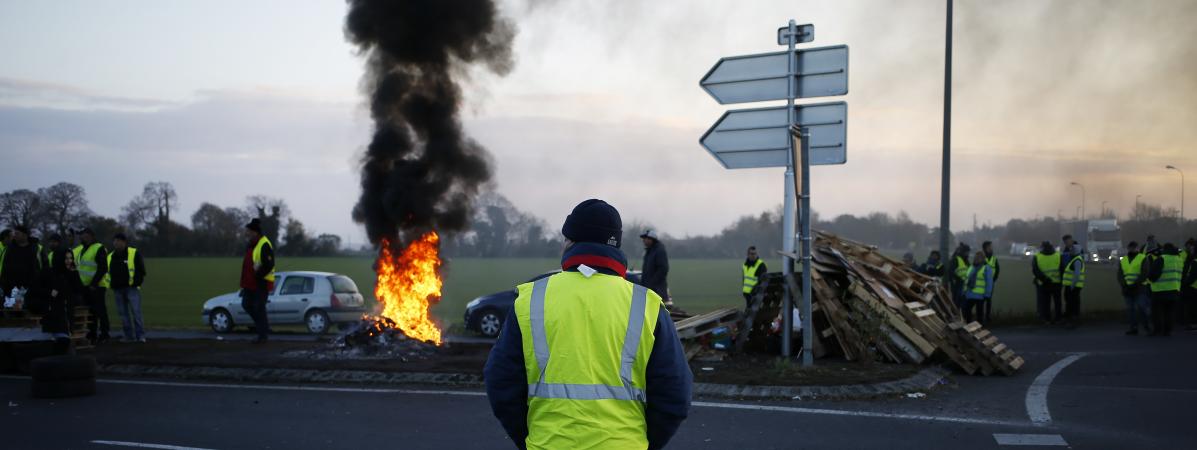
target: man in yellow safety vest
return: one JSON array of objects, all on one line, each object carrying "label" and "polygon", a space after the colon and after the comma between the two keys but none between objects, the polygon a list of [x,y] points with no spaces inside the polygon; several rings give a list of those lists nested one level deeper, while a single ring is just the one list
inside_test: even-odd
[{"label": "man in yellow safety vest", "polygon": [[755,246],[749,246],[747,252],[747,257],[744,263],[741,267],[743,279],[742,292],[746,302],[746,311],[751,305],[751,300],[761,277],[767,273],[767,267],[763,260],[760,259],[757,250]]},{"label": "man in yellow safety vest", "polygon": [[254,342],[261,343],[266,342],[270,331],[267,313],[267,302],[269,293],[273,291],[275,277],[274,273],[275,263],[272,244],[266,236],[262,234],[260,219],[254,218],[245,227],[248,240],[245,253],[243,258],[240,283],[242,303],[242,307],[253,320],[257,337]]},{"label": "man in yellow safety vest", "polygon": [[1152,261],[1150,276],[1151,283],[1152,313],[1152,320],[1154,327],[1150,335],[1157,336],[1170,336],[1173,320],[1173,306],[1180,299],[1183,265],[1179,251],[1173,243],[1165,243],[1162,248],[1160,256]]},{"label": "man in yellow safety vest", "polygon": [[116,233],[113,239],[113,251],[109,254],[107,259],[109,269],[108,282],[113,292],[115,304],[122,320],[123,342],[146,342],[144,326],[141,310],[141,293],[140,288],[146,275],[144,259],[138,249],[128,245],[128,239],[124,233]]},{"label": "man in yellow safety vest", "polygon": [[996,256],[993,250],[993,246],[991,241],[983,241],[982,248],[986,258],[986,263],[992,270],[992,284],[989,288],[991,294],[985,299],[982,312],[983,316],[981,323],[988,324],[991,318],[993,292],[1000,274],[1000,265]]},{"label": "man in yellow safety vest", "polygon": [[108,285],[106,277],[108,271],[107,260],[107,251],[96,239],[94,232],[89,228],[84,228],[80,233],[80,239],[81,245],[74,247],[73,252],[81,282],[85,288],[83,296],[92,316],[98,320],[89,322],[88,339],[95,343],[100,343],[109,340],[110,325],[106,303],[106,289]]},{"label": "man in yellow safety vest", "polygon": [[1069,258],[1062,270],[1062,279],[1064,303],[1064,310],[1063,317],[1070,327],[1074,327],[1079,319],[1079,310],[1081,298],[1081,293],[1085,285],[1085,263],[1084,259],[1085,251],[1076,244],[1073,244],[1073,250],[1068,252]]},{"label": "man in yellow safety vest", "polygon": [[1043,241],[1039,252],[1035,255],[1032,261],[1032,271],[1036,287],[1037,309],[1039,317],[1045,324],[1054,324],[1061,319],[1061,255],[1055,249],[1049,241]]},{"label": "man in yellow safety vest", "polygon": [[1197,330],[1197,239],[1189,238],[1186,242],[1186,249],[1183,265],[1181,303],[1182,318],[1181,322],[1187,332]]},{"label": "man in yellow safety vest", "polygon": [[1138,242],[1132,241],[1127,244],[1127,254],[1121,257],[1117,271],[1117,279],[1119,283],[1127,312],[1127,320],[1129,327],[1125,335],[1137,335],[1140,323],[1146,332],[1150,332],[1151,305],[1148,286],[1146,285],[1150,267],[1146,263],[1147,255],[1139,252]]},{"label": "man in yellow safety vest", "polygon": [[518,449],[658,449],[664,447],[688,415],[692,377],[670,316],[656,292],[626,280],[626,258],[619,248],[623,225],[617,210],[602,200],[592,199],[578,204],[566,219],[562,231],[567,243],[562,256],[560,273],[518,286],[518,296],[484,368],[487,395],[494,413]]}]

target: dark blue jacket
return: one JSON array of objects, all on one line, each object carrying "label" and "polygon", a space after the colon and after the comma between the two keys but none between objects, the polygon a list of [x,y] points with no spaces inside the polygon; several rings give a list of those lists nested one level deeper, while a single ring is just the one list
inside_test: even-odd
[{"label": "dark blue jacket", "polygon": [[[646,403],[645,413],[649,449],[659,449],[665,446],[688,415],[690,403],[692,376],[674,325],[667,310],[661,307],[654,332],[655,340],[646,368]],[[518,448],[524,449],[528,431],[528,384],[523,353],[521,332],[514,311],[509,311],[501,333],[490,354],[484,370],[486,390],[493,412]],[[564,270],[576,270],[577,265]],[[599,268],[600,272],[609,272],[604,268]]]}]

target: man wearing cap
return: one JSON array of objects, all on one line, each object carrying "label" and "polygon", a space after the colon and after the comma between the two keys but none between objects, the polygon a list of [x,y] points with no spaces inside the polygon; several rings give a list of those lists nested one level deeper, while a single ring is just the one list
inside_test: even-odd
[{"label": "man wearing cap", "polygon": [[127,237],[122,233],[117,233],[113,239],[114,250],[106,257],[109,269],[109,278],[108,282],[114,294],[115,304],[122,320],[123,340],[127,342],[146,342],[145,334],[141,311],[141,302],[140,287],[144,280],[146,273],[145,265],[141,254],[137,248],[129,246]]},{"label": "man wearing cap", "polygon": [[755,246],[749,246],[747,250],[746,260],[741,267],[742,271],[743,281],[742,292],[746,302],[746,311],[751,305],[751,301],[759,281],[767,272],[767,267],[763,260],[760,259],[757,250]]},{"label": "man wearing cap", "polygon": [[275,264],[272,245],[267,237],[262,234],[260,219],[254,218],[245,227],[248,240],[243,260],[240,282],[242,307],[253,320],[256,331],[258,335],[254,342],[261,343],[268,339],[269,329],[266,304],[269,293],[274,289],[274,270]]},{"label": "man wearing cap", "polygon": [[567,218],[561,231],[566,239],[560,273],[518,286],[518,296],[485,366],[484,375],[490,407],[518,449],[605,448],[659,449],[665,446],[688,414],[692,377],[674,327],[657,293],[626,280],[626,260],[619,248],[623,225],[617,210],[601,200],[591,199],[578,204]]},{"label": "man wearing cap", "polygon": [[667,280],[669,269],[669,263],[665,246],[661,243],[655,230],[647,229],[639,236],[642,240],[645,250],[642,268],[641,284],[658,294],[663,300],[666,307],[672,307],[673,303],[669,295]]},{"label": "man wearing cap", "polygon": [[85,227],[80,234],[81,244],[73,249],[73,255],[77,265],[80,279],[85,289],[83,296],[92,316],[96,319],[89,323],[88,339],[95,343],[103,342],[109,339],[110,324],[107,311],[105,293],[107,285],[106,278],[108,270],[106,249],[96,240],[93,230]]},{"label": "man wearing cap", "polygon": [[55,255],[62,247],[62,236],[56,233],[51,235],[47,238],[45,247],[39,256],[41,259],[41,267],[45,270],[49,270],[52,266]]}]

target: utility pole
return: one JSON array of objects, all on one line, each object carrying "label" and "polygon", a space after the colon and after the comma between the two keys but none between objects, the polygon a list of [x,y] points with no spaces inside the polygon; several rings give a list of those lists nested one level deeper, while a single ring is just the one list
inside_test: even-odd
[{"label": "utility pole", "polygon": [[[941,257],[947,258],[948,253],[950,230],[950,182],[951,170],[950,137],[951,124],[952,58],[953,4],[953,0],[946,0],[946,24],[944,81],[943,134],[941,172],[941,200],[940,223],[940,242],[939,246]],[[949,274],[945,269],[943,276],[944,284],[948,284]]]},{"label": "utility pole", "polygon": [[1172,165],[1167,165],[1165,169],[1175,170],[1179,173],[1181,177],[1180,190],[1180,223],[1183,227],[1184,221],[1184,176],[1183,171],[1176,167]]}]

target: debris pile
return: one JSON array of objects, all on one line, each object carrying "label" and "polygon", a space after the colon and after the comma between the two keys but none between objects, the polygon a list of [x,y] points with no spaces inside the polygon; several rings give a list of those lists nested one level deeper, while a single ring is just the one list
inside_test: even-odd
[{"label": "debris pile", "polygon": [[[829,353],[839,354],[848,360],[859,360],[922,364],[946,360],[965,373],[989,375],[998,372],[1010,376],[1022,366],[1023,360],[977,322],[964,323],[948,292],[938,280],[920,273],[901,262],[885,256],[870,246],[821,232],[816,235],[812,253],[812,319],[814,335],[814,356],[821,357]],[[786,282],[794,293],[800,292],[800,273],[788,278],[771,273],[764,281],[746,315],[737,347],[766,339],[770,321],[778,316]]]},{"label": "debris pile", "polygon": [[284,353],[285,356],[315,359],[385,359],[403,362],[430,359],[436,355],[438,346],[434,343],[410,338],[401,330],[393,320],[379,316],[371,316],[361,320],[346,332],[332,340],[328,346],[321,348],[289,351]]}]

